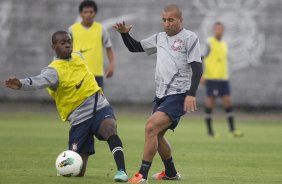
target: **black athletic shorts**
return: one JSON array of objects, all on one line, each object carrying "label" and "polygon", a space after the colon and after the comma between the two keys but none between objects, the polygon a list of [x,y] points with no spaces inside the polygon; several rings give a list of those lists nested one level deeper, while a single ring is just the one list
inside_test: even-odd
[{"label": "black athletic shorts", "polygon": [[77,125],[71,127],[70,131],[69,132],[69,150],[72,150],[79,153],[87,153],[90,155],[95,153],[94,142],[94,134],[98,139],[103,140],[98,134],[98,131],[101,124],[104,120],[110,118],[115,119],[114,113],[112,107],[110,106],[106,106],[95,113],[93,117]]},{"label": "black athletic shorts", "polygon": [[230,86],[228,81],[222,80],[223,81],[219,80],[207,80],[206,83],[206,92],[207,96],[211,96],[215,97],[219,96],[221,97],[223,96],[230,95]]},{"label": "black athletic shorts", "polygon": [[155,103],[155,105],[153,109],[153,113],[157,112],[158,111],[166,113],[169,117],[171,119],[172,123],[169,128],[170,129],[174,130],[177,126],[180,120],[181,116],[182,116],[186,113],[184,110],[184,102],[186,95],[187,94],[173,94],[175,95],[170,95],[162,98],[158,98],[156,97],[154,101]]}]

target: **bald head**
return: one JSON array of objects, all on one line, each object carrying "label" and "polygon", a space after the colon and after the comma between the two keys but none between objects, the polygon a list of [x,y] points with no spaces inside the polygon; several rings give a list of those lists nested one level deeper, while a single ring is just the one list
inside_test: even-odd
[{"label": "bald head", "polygon": [[170,5],[168,5],[164,7],[164,12],[174,12],[176,16],[180,19],[182,19],[182,12],[178,6],[179,5],[172,4]]},{"label": "bald head", "polygon": [[164,7],[164,9],[162,17],[162,22],[164,29],[168,36],[172,36],[178,34],[182,29],[182,23],[183,19],[182,17],[182,13],[180,9],[177,5],[175,5],[171,4],[173,5],[168,5]]}]

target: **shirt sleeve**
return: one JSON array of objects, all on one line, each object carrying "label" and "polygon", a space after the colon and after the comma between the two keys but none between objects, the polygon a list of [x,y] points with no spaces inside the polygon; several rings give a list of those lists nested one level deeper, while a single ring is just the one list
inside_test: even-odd
[{"label": "shirt sleeve", "polygon": [[68,29],[68,32],[71,37],[72,37],[72,27],[71,25]]},{"label": "shirt sleeve", "polygon": [[201,49],[201,55],[203,59],[204,57],[205,59],[206,55],[207,57],[210,52],[210,45],[208,41],[207,41],[203,44],[201,45],[203,45]]},{"label": "shirt sleeve", "polygon": [[192,62],[190,63],[192,70],[191,85],[189,90],[187,91],[186,95],[193,96],[194,96],[195,98],[196,94],[200,81],[201,77],[203,72],[202,63],[196,62]]},{"label": "shirt sleeve", "polygon": [[187,59],[188,63],[195,62],[202,62],[201,59],[201,52],[200,47],[199,40],[196,34],[192,34],[188,40],[186,44],[187,50]]},{"label": "shirt sleeve", "polygon": [[53,68],[49,67],[45,67],[41,72],[42,73],[36,76],[30,77],[24,79],[20,79],[20,81],[22,84],[21,90],[28,91],[50,87],[53,91],[56,91],[57,88],[59,83],[59,79],[57,71]]},{"label": "shirt sleeve", "polygon": [[121,33],[122,38],[124,43],[130,52],[145,52],[144,49],[143,49],[141,44],[140,41],[138,41],[131,37],[129,33]]},{"label": "shirt sleeve", "polygon": [[102,30],[102,40],[103,46],[104,48],[108,48],[112,47],[112,44],[107,30],[103,25]]},{"label": "shirt sleeve", "polygon": [[141,40],[140,42],[142,46],[142,47],[144,50],[148,55],[155,54],[157,51],[157,40],[158,34],[155,34],[150,37],[146,39]]}]

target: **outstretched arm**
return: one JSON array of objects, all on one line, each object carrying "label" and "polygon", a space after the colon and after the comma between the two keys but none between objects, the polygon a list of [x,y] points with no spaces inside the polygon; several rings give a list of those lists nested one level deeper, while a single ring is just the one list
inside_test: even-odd
[{"label": "outstretched arm", "polygon": [[138,41],[137,41],[130,36],[129,33],[121,33],[121,34],[123,41],[130,52],[145,52],[143,48],[142,47],[141,43]]},{"label": "outstretched arm", "polygon": [[17,90],[23,90],[28,91],[32,90],[41,89],[48,87],[50,87],[54,90],[56,90],[59,82],[59,78],[57,72],[54,68],[50,68],[48,67],[44,69],[43,69],[40,75],[34,76],[35,77],[30,77],[23,79],[19,79],[15,77],[12,77],[4,81],[6,87]]},{"label": "outstretched arm", "polygon": [[122,38],[124,43],[130,52],[145,52],[141,45],[140,41],[136,41],[135,39],[130,36],[129,31],[131,30],[132,26],[126,26],[124,20],[122,23],[118,23],[114,26],[112,27],[114,28],[120,33],[121,33]]},{"label": "outstretched arm", "polygon": [[5,86],[12,89],[17,90],[19,90],[22,86],[22,84],[19,79],[15,77],[12,77],[4,81]]}]

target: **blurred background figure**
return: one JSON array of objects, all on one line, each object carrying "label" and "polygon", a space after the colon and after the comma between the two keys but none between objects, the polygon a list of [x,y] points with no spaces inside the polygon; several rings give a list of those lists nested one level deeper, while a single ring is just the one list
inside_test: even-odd
[{"label": "blurred background figure", "polygon": [[207,127],[208,135],[214,137],[219,136],[214,131],[212,125],[212,112],[215,106],[216,98],[219,97],[222,99],[229,127],[229,130],[232,136],[236,137],[240,137],[243,135],[241,131],[235,129],[235,125],[232,106],[230,87],[229,83],[228,66],[228,48],[226,42],[222,39],[224,31],[224,26],[221,22],[217,22],[214,24],[213,31],[214,35],[208,39],[203,50],[202,57],[204,61],[204,73],[201,82],[206,88],[206,94],[207,96],[205,102],[206,123]]},{"label": "blurred background figure", "polygon": [[114,70],[114,54],[111,41],[107,31],[103,25],[98,22],[94,21],[94,19],[98,11],[97,4],[93,1],[87,0],[81,2],[79,6],[79,11],[82,21],[78,23],[73,24],[69,29],[69,33],[70,33],[73,39],[73,48],[74,52],[81,52],[84,58],[87,62],[90,70],[94,75],[97,82],[100,87],[104,88],[103,74],[104,76],[103,59],[103,49],[106,48],[106,53],[109,61],[109,65],[106,71],[106,77],[109,78],[113,76]]}]

